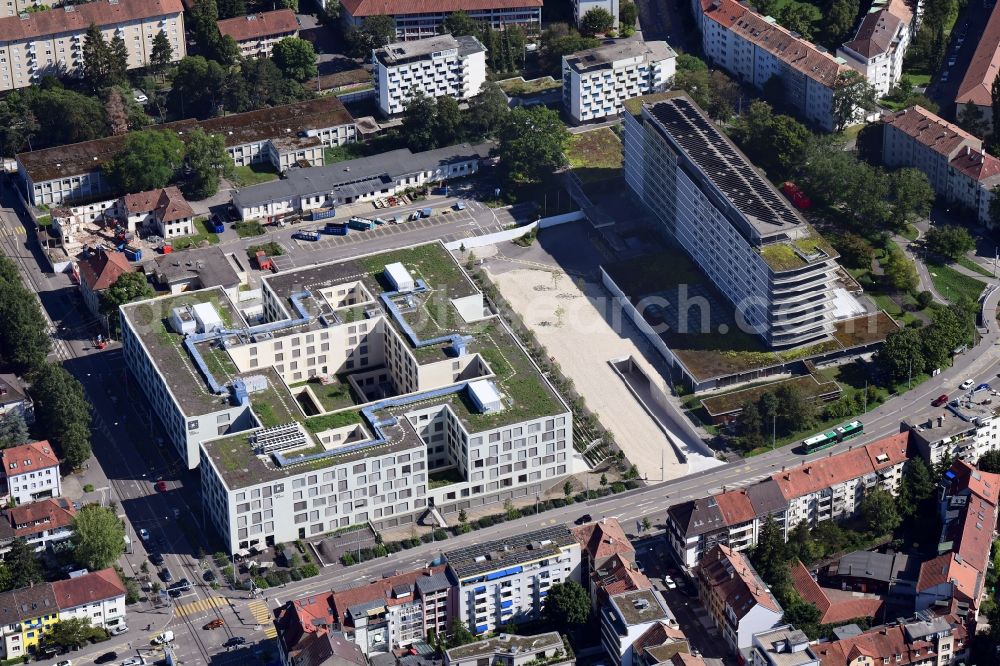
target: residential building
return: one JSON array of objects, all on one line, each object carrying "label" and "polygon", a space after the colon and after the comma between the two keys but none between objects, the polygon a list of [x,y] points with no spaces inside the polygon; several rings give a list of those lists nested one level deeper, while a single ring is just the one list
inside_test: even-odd
[{"label": "residential building", "polygon": [[996,532],[998,499],[1000,495],[1000,475],[980,471],[961,459],[955,461],[940,484],[939,512],[942,526],[937,557],[924,562],[921,566],[916,589],[916,607],[918,611],[930,608],[938,601],[956,600],[968,606],[971,617],[975,618],[986,590],[986,578],[989,567],[991,548]]},{"label": "residential building", "polygon": [[662,624],[676,629],[677,623],[660,594],[654,589],[645,589],[626,592],[610,596],[607,601],[600,610],[601,626],[601,643],[613,665],[631,666],[638,661],[633,646],[650,628]]},{"label": "residential building", "polygon": [[477,172],[482,161],[489,156],[490,144],[477,145],[460,144],[413,154],[407,147],[375,155],[308,170],[294,170],[285,178],[241,189],[233,195],[233,205],[243,220],[260,220],[271,222],[291,214],[365,201],[431,183],[469,176]]},{"label": "residential building", "polygon": [[986,399],[960,396],[943,407],[926,411],[908,418],[902,422],[902,426],[910,430],[916,450],[932,467],[947,458],[977,462],[983,454],[1000,446],[998,435],[1000,424],[991,405],[982,404]]},{"label": "residential building", "polygon": [[186,55],[184,31],[183,6],[180,0],[130,0],[124,3],[113,0],[97,0],[89,3],[67,5],[61,8],[38,11],[0,18],[0,91],[22,88],[36,83],[46,75],[82,75],[82,57],[85,35],[90,25],[97,25],[106,41],[120,36],[128,50],[127,69],[134,69],[149,66],[154,36],[161,32],[166,35],[171,47],[171,61],[178,61]]},{"label": "residential building", "polygon": [[903,59],[916,27],[914,10],[908,0],[876,0],[862,20],[854,37],[837,50],[837,55],[855,70],[861,72],[878,93],[879,98],[885,96],[893,86],[899,82],[903,69]]},{"label": "residential building", "polygon": [[[282,172],[302,160],[313,165],[323,165],[323,148],[353,142],[357,136],[354,120],[336,96],[329,95],[291,104],[201,120],[189,119],[157,125],[158,130],[176,132],[183,141],[197,128],[224,138],[227,152],[237,167],[266,162]],[[104,194],[114,194],[115,186],[103,174],[102,167],[120,151],[127,135],[117,135],[90,141],[21,153],[16,156],[19,177],[26,200],[36,206],[65,204],[82,199],[95,199]]]},{"label": "residential building", "polygon": [[123,253],[107,249],[103,245],[91,250],[85,250],[77,263],[77,269],[79,274],[81,294],[84,302],[91,314],[95,316],[102,316],[101,293],[116,283],[120,276],[133,271],[133,267]]},{"label": "residential building", "polygon": [[73,518],[76,513],[71,503],[63,497],[45,499],[0,510],[0,555],[7,554],[14,540],[19,538],[23,539],[37,552],[45,550],[49,544],[67,539],[73,535]]},{"label": "residential building", "polygon": [[689,655],[691,647],[684,633],[673,623],[661,621],[649,627],[637,640],[632,643],[632,663],[636,666],[655,666],[659,664],[670,664],[677,655]]},{"label": "residential building", "polygon": [[343,9],[340,15],[348,26],[360,27],[366,17],[385,15],[394,19],[397,40],[420,39],[437,35],[446,17],[453,12],[464,11],[474,20],[488,25],[495,30],[501,30],[509,26],[518,26],[529,34],[541,33],[541,11],[544,0],[434,0],[416,5],[406,0],[346,0],[338,5]]},{"label": "residential building", "polygon": [[407,647],[417,641],[422,641],[430,630],[441,636],[446,635],[451,620],[456,617],[454,585],[442,565],[431,569],[413,571],[388,577],[341,591],[334,591],[330,597],[335,627],[344,633],[347,638],[357,644],[364,655],[370,657],[376,654]]},{"label": "residential building", "polygon": [[1000,160],[986,152],[982,140],[919,106],[914,106],[883,117],[883,163],[890,168],[912,167],[926,174],[937,195],[950,203],[971,211],[982,225],[994,226],[989,211],[993,188],[1000,184]]},{"label": "residential building", "polygon": [[128,231],[134,232],[140,227],[145,227],[166,240],[194,233],[194,211],[176,186],[169,187],[133,194],[128,194],[123,197],[120,204]]},{"label": "residential building", "polygon": [[35,585],[0,593],[0,645],[0,659],[18,659],[26,657],[34,652],[44,634],[59,621],[59,612],[51,583],[42,583]]},{"label": "residential building", "polygon": [[992,122],[993,111],[991,90],[1000,66],[1000,12],[994,4],[990,10],[990,15],[976,45],[972,58],[958,87],[955,99],[955,112],[957,118],[970,112],[988,127]]},{"label": "residential building", "polygon": [[907,455],[908,433],[902,432],[795,467],[784,468],[767,480],[749,486],[674,505],[667,510],[667,534],[670,545],[684,566],[691,569],[717,542],[737,551],[744,551],[756,545],[761,528],[768,519],[775,521],[785,536],[803,521],[811,525],[823,520],[848,518],[857,514],[864,491],[877,486],[895,494],[898,489]]},{"label": "residential building", "polygon": [[665,41],[639,41],[630,39],[617,41],[562,57],[563,106],[573,121],[579,123],[602,119],[622,113],[625,100],[668,89],[676,71],[676,54]]},{"label": "residential building", "polygon": [[275,614],[274,624],[276,631],[276,639],[280,662],[286,666],[291,666],[296,658],[310,645],[320,640],[325,640],[328,634],[338,634],[341,639],[353,646],[364,656],[360,646],[335,628],[339,626],[332,602],[332,593],[319,593],[291,600],[279,607]]},{"label": "residential building", "polygon": [[[216,246],[180,251],[153,256],[153,262],[145,262],[142,267],[152,284],[158,289],[174,295],[184,292],[217,287],[224,289],[234,303],[241,303],[242,299],[253,300],[253,292],[241,291],[240,287],[247,284],[248,260],[233,253],[227,253]],[[253,313],[246,304],[240,309],[250,318],[256,313],[262,318],[263,310],[262,303]]]},{"label": "residential building", "polygon": [[450,33],[416,40],[396,42],[374,50],[372,60],[375,66],[373,74],[378,106],[381,113],[387,116],[401,114],[411,98],[418,94],[433,98],[447,96],[459,100],[467,100],[479,93],[486,80],[486,47],[474,36],[460,36],[455,38]]},{"label": "residential building", "polygon": [[630,101],[624,124],[624,176],[629,186],[646,205],[669,241],[679,244],[737,311],[743,322],[771,348],[784,349],[831,340],[835,318],[834,293],[837,265],[835,252],[685,93],[676,91]]},{"label": "residential building", "polygon": [[458,586],[458,617],[476,635],[494,632],[509,622],[522,623],[539,618],[545,597],[552,585],[571,580],[579,582],[580,546],[563,524],[508,537],[500,541],[486,542],[444,553],[448,567]]},{"label": "residential building", "polygon": [[726,71],[740,82],[762,90],[773,76],[780,82],[784,101],[804,121],[824,131],[834,131],[837,125],[833,110],[834,91],[841,76],[853,70],[844,62],[766,17],[760,15],[736,0],[693,0],[694,15],[702,36],[703,49],[709,61]]},{"label": "residential building", "polygon": [[35,423],[33,398],[30,397],[24,384],[20,378],[13,374],[0,374],[0,416],[4,416],[10,413],[19,413],[27,425]]},{"label": "residential building", "polygon": [[557,632],[549,632],[541,634],[521,636],[502,633],[496,636],[462,646],[448,649],[444,653],[444,666],[479,666],[484,663],[511,666],[526,666],[530,663],[539,666],[574,666],[575,659],[566,639]]},{"label": "residential building", "polygon": [[607,12],[613,17],[614,21],[613,27],[617,29],[619,25],[619,11],[620,5],[619,0],[573,0],[573,6],[575,22],[578,27],[582,26],[582,21],[588,12],[594,9],[602,9]]},{"label": "residential building", "polygon": [[627,555],[615,554],[606,560],[596,568],[589,571],[588,582],[592,608],[599,610],[607,601],[610,596],[632,591],[653,589],[653,585],[633,560],[626,559]]},{"label": "residential building", "polygon": [[870,593],[908,597],[911,611],[919,563],[917,559],[906,554],[890,550],[886,552],[872,551],[856,551],[845,555],[820,572],[820,579],[827,586],[859,593]]},{"label": "residential building", "polygon": [[750,666],[821,666],[819,658],[810,646],[808,637],[801,631],[797,630],[792,625],[785,625],[753,635],[752,643],[746,663]]},{"label": "residential building", "polygon": [[581,548],[581,579],[586,587],[592,573],[604,567],[607,562],[614,556],[619,556],[625,561],[635,563],[635,550],[617,519],[612,517],[570,528]]},{"label": "residential building", "polygon": [[273,47],[277,42],[289,37],[298,37],[299,27],[294,11],[290,9],[282,9],[236,17],[217,21],[219,32],[224,37],[232,37],[239,47],[243,57],[258,57],[267,58],[271,57]]},{"label": "residential building", "polygon": [[778,626],[783,615],[782,608],[744,555],[718,543],[702,557],[694,574],[700,598],[713,622],[732,651],[737,652],[751,646],[754,635]]},{"label": "residential building", "polygon": [[127,591],[114,568],[107,568],[99,571],[86,573],[51,583],[53,593],[59,612],[59,621],[76,618],[89,620],[90,624],[108,629],[125,624],[126,612],[125,596]]},{"label": "residential building", "polygon": [[797,561],[791,568],[791,579],[793,588],[805,602],[814,604],[820,613],[819,624],[828,625],[837,625],[864,618],[884,617],[883,612],[884,603],[882,598],[871,593],[843,592],[841,590],[821,587],[810,572],[801,562]]},{"label": "residential building", "polygon": [[47,439],[5,449],[0,452],[0,460],[2,467],[0,478],[5,486],[4,496],[18,504],[26,504],[50,497],[57,497],[62,494],[61,477],[59,471],[59,459]]},{"label": "residential building", "polygon": [[[575,472],[570,411],[504,324],[485,308],[483,296],[442,244],[436,243],[304,268],[263,277],[255,318],[263,309],[262,324],[249,325],[240,305],[218,287],[127,304],[121,310],[125,363],[163,423],[172,450],[189,469],[200,465],[204,519],[218,530],[231,551],[323,534],[351,525],[371,523],[376,529],[407,526],[431,507],[442,516],[483,505],[537,494]],[[419,319],[417,313],[433,304],[444,319]],[[503,366],[489,363],[500,354]]]},{"label": "residential building", "polygon": [[852,666],[858,664],[887,664],[905,666],[942,666],[957,665],[968,657],[968,633],[964,625],[953,615],[935,616],[928,613],[919,613],[910,619],[875,627],[863,632],[855,625],[850,627],[849,635],[836,640],[814,644],[810,649],[818,656],[820,666]]},{"label": "residential building", "polygon": [[341,632],[329,631],[325,630],[309,638],[302,647],[285,662],[285,666],[368,666],[368,661],[358,645],[347,639]]}]

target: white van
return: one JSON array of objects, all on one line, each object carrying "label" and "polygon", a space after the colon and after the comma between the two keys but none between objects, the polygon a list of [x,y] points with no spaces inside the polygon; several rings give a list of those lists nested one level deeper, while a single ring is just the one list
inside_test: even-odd
[{"label": "white van", "polygon": [[166,644],[174,641],[174,632],[169,630],[160,634],[154,639],[154,643],[160,645]]}]

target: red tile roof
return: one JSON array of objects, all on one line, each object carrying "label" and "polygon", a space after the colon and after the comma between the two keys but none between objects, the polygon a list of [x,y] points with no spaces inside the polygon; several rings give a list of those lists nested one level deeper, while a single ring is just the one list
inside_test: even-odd
[{"label": "red tile roof", "polygon": [[727,526],[730,526],[750,521],[756,518],[757,514],[747,493],[747,489],[742,489],[727,492],[714,496]]},{"label": "red tile roof", "polygon": [[951,468],[956,477],[953,486],[953,492],[959,492],[964,489],[968,489],[971,493],[985,500],[995,507],[1000,501],[1000,474],[984,472],[960,459],[954,462]]},{"label": "red tile roof", "polygon": [[103,248],[99,248],[80,260],[78,264],[81,281],[93,292],[104,290],[114,284],[121,275],[132,271],[132,267],[122,253],[107,250]]},{"label": "red tile roof", "polygon": [[60,610],[70,609],[95,602],[117,598],[125,595],[126,591],[118,575],[112,567],[102,570],[86,574],[73,578],[53,582],[52,586],[57,605]]},{"label": "red tile roof", "polygon": [[[336,619],[345,624],[350,624],[346,620],[346,614],[349,608],[358,604],[377,601],[383,603],[387,606],[392,606],[413,601],[412,591],[418,579],[443,572],[446,567],[442,566],[412,571],[381,579],[374,582],[338,592],[332,593],[331,602]],[[412,594],[403,598],[396,598],[393,594],[393,588],[400,586],[410,586]]]},{"label": "red tile roof", "polygon": [[710,589],[711,593],[726,603],[732,610],[737,618],[741,619],[757,605],[781,614],[781,607],[743,554],[732,550],[728,546],[717,544],[703,556],[698,565],[700,578]]},{"label": "red tile roof", "polygon": [[3,467],[2,475],[10,477],[59,465],[59,461],[52,447],[47,440],[43,440],[5,449],[0,454]]},{"label": "red tile roof", "polygon": [[869,13],[864,17],[854,38],[843,46],[865,57],[870,58],[888,52],[899,29],[902,21],[886,9]]},{"label": "red tile roof", "polygon": [[6,510],[6,516],[13,531],[13,538],[26,537],[36,534],[44,530],[55,530],[72,525],[75,512],[72,505],[66,500],[62,498],[47,498],[31,503],[17,506]]},{"label": "red tile roof", "polygon": [[619,553],[630,554],[635,552],[619,522],[614,518],[605,518],[600,521],[575,527],[571,531],[582,549],[588,553],[592,561],[600,561]]},{"label": "red tile roof", "polygon": [[649,589],[653,587],[650,581],[638,568],[633,562],[622,558],[620,554],[614,554],[600,568],[591,572],[592,585],[598,590],[599,601],[605,600],[609,596],[631,591]]},{"label": "red tile roof", "polygon": [[128,23],[156,17],[183,13],[182,0],[126,0],[114,3],[103,0],[68,6],[64,9],[54,9],[26,14],[24,18],[17,16],[0,18],[0,40],[7,42],[29,39],[58,33],[85,32],[91,24],[101,27],[117,24]]},{"label": "red tile roof", "polygon": [[133,194],[124,195],[123,199],[126,209],[130,214],[155,212],[156,216],[165,222],[194,217],[194,211],[176,186],[169,187]]},{"label": "red tile roof", "polygon": [[806,602],[813,603],[821,613],[820,624],[836,624],[863,617],[874,617],[882,609],[883,603],[881,599],[867,598],[861,598],[846,600],[832,600],[819,584],[813,579],[810,573],[801,562],[796,562],[791,571],[792,582],[795,590]]},{"label": "red tile roof", "polygon": [[238,42],[286,34],[293,34],[298,31],[299,27],[295,14],[290,8],[232,18],[218,21],[218,30],[224,36],[230,36]]},{"label": "red tile roof", "polygon": [[948,122],[918,104],[903,110],[883,116],[883,123],[892,126],[942,155],[953,157],[960,148],[967,146],[981,150],[983,142],[958,126]]},{"label": "red tile roof", "polygon": [[996,180],[1000,173],[1000,160],[985,152],[970,148],[960,154],[950,161],[950,166],[974,180],[981,182]]},{"label": "red tile roof", "polygon": [[[892,666],[908,666],[912,664],[922,664],[937,660],[933,655],[928,655],[928,650],[935,645],[925,640],[908,641],[903,625],[884,625],[845,639],[812,645],[812,649],[820,659],[821,666],[845,666],[856,663],[860,657],[868,657],[864,661],[879,663],[882,658],[888,658]],[[951,634],[957,638],[962,633],[956,629],[954,621]]]},{"label": "red tile roof", "polygon": [[991,88],[1000,70],[1000,9],[994,4],[991,14],[958,90],[955,101],[958,104],[971,104],[981,106],[991,106]]},{"label": "red tile roof", "polygon": [[933,559],[924,562],[921,566],[916,588],[918,592],[923,592],[942,584],[950,581],[954,583],[956,595],[973,604],[977,599],[982,582],[981,573],[972,566],[956,557],[955,553],[946,553]]},{"label": "red tile roof", "polygon": [[288,652],[296,648],[305,637],[315,634],[320,631],[320,625],[332,626],[337,622],[332,609],[332,594],[324,593],[304,597],[291,601],[281,608],[275,623],[279,633],[279,637]]},{"label": "red tile roof", "polygon": [[341,4],[351,17],[359,17],[380,15],[449,13],[459,11],[476,11],[494,9],[539,8],[543,6],[543,0],[343,0]]}]

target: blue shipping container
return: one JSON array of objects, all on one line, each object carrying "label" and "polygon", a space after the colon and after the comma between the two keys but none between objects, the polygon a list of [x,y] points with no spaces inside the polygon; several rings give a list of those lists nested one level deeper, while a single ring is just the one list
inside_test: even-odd
[{"label": "blue shipping container", "polygon": [[349,228],[346,224],[336,223],[327,223],[324,229],[324,233],[334,235],[348,235]]},{"label": "blue shipping container", "polygon": [[327,209],[323,209],[313,210],[310,215],[310,220],[316,221],[330,218],[335,217],[335,208],[331,208]]}]

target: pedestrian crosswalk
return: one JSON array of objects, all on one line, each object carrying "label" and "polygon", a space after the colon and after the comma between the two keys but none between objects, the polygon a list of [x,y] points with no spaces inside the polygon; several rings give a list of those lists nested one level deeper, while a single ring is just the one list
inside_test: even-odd
[{"label": "pedestrian crosswalk", "polygon": [[228,603],[224,598],[218,596],[214,596],[208,598],[177,605],[175,608],[175,613],[180,616],[187,616],[217,608],[227,607]]},{"label": "pedestrian crosswalk", "polygon": [[271,639],[276,637],[277,632],[273,622],[272,614],[265,601],[259,600],[254,600],[249,603],[250,610],[256,622],[261,626],[266,638]]}]

